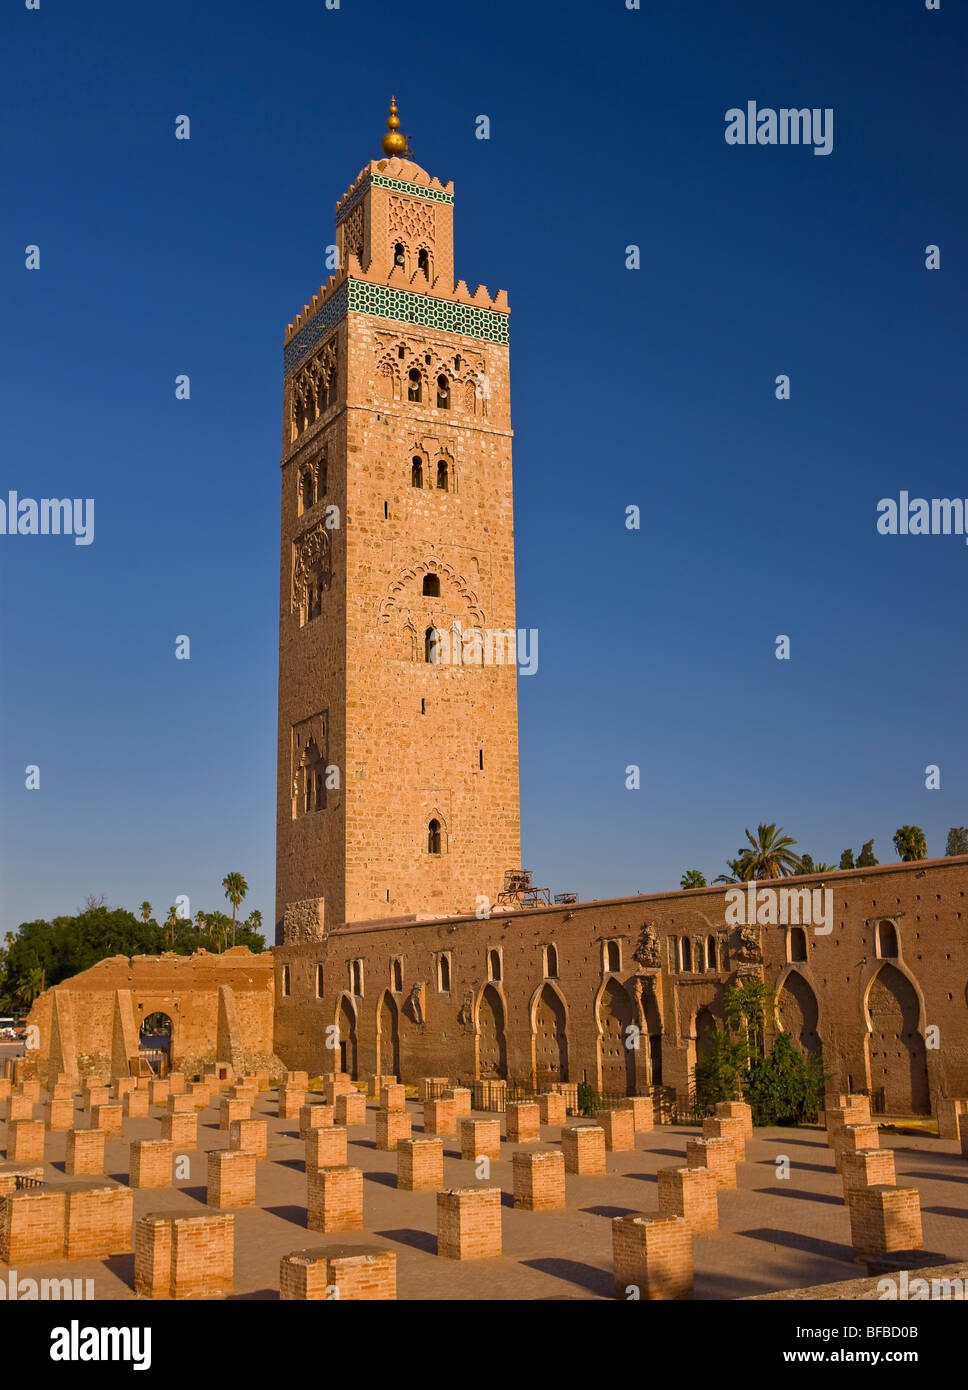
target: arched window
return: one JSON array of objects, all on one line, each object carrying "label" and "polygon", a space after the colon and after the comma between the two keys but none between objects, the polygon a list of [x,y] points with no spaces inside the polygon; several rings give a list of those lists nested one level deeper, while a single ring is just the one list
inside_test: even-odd
[{"label": "arched window", "polygon": [[394,246],[394,266],[405,267],[405,258],[404,247],[402,243],[397,242]]},{"label": "arched window", "polygon": [[445,954],[441,954],[438,958],[438,988],[440,992],[449,992],[451,983],[450,958]]},{"label": "arched window", "polygon": [[411,483],[413,487],[423,488],[423,469],[422,460],[418,457],[412,458]]},{"label": "arched window", "polygon": [[425,277],[429,278],[430,263],[429,260],[429,251],[425,248],[421,248],[418,253],[418,269],[423,272]]},{"label": "arched window", "polygon": [[288,997],[291,993],[291,977],[290,966],[287,964],[283,966],[282,977],[282,985],[281,989],[282,995]]},{"label": "arched window", "polygon": [[354,995],[361,997],[363,996],[363,962],[359,959],[351,961],[351,990]]},{"label": "arched window", "polygon": [[680,967],[683,972],[691,972],[693,969],[691,940],[687,937],[680,938]]},{"label": "arched window", "polygon": [[718,968],[716,940],[713,935],[708,935],[706,945],[706,961],[707,969],[715,972]]},{"label": "arched window", "polygon": [[440,459],[437,464],[437,488],[441,490],[449,490],[449,472],[448,465],[446,460]]},{"label": "arched window", "polygon": [[898,957],[898,943],[896,929],[890,921],[881,921],[877,928],[877,953],[879,957],[891,959]]},{"label": "arched window", "polygon": [[325,808],[325,795],[324,780],[322,772],[317,772],[315,778],[315,791],[316,809],[319,810]]},{"label": "arched window", "polygon": [[461,359],[460,355],[456,355],[454,359],[454,363],[455,371],[460,371],[461,365]]},{"label": "arched window", "polygon": [[317,461],[316,466],[317,483],[315,493],[316,501],[325,495],[327,488],[327,475],[328,471],[326,454],[324,452]]},{"label": "arched window", "polygon": [[415,368],[408,373],[408,401],[420,403],[422,397],[422,393],[421,389],[422,383],[421,372]]},{"label": "arched window", "polygon": [[392,988],[394,992],[402,992],[403,988],[403,982],[402,961],[399,959],[394,959],[392,966]]},{"label": "arched window", "polygon": [[435,855],[440,855],[442,851],[442,839],[440,822],[436,819],[432,819],[429,823],[428,828],[428,853]]},{"label": "arched window", "polygon": [[437,408],[450,409],[450,388],[448,378],[442,374],[437,377]]},{"label": "arched window", "polygon": [[405,355],[405,347],[403,344],[399,344],[397,349],[397,353],[398,359],[403,359]]},{"label": "arched window", "polygon": [[433,573],[428,573],[423,576],[422,589],[422,595],[440,597],[440,580],[438,575]]},{"label": "arched window", "polygon": [[322,998],[324,993],[324,966],[319,962],[316,966],[315,991],[317,998]]},{"label": "arched window", "polygon": [[441,649],[441,635],[439,630],[429,626],[425,634],[425,662],[431,664],[441,664],[443,660],[443,653]]},{"label": "arched window", "polygon": [[617,972],[621,969],[620,962],[620,949],[617,942],[607,942],[605,945],[605,968],[606,972]]},{"label": "arched window", "polygon": [[301,483],[301,509],[303,512],[307,511],[314,505],[315,499],[315,485],[313,475],[310,469],[302,474]]},{"label": "arched window", "polygon": [[490,980],[496,982],[500,982],[502,977],[500,952],[493,949],[488,952],[489,976]]},{"label": "arched window", "polygon": [[790,949],[790,962],[805,962],[807,958],[807,941],[805,931],[800,927],[791,927],[789,939]]},{"label": "arched window", "polygon": [[545,948],[546,964],[545,974],[546,978],[557,978],[558,974],[558,960],[556,946],[550,945]]}]

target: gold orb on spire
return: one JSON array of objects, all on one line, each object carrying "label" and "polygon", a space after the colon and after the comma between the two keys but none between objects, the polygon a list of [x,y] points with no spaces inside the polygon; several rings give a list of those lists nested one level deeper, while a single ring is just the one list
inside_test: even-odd
[{"label": "gold orb on spire", "polygon": [[387,133],[382,138],[382,151],[389,157],[402,157],[408,153],[408,143],[406,137],[399,133],[400,122],[397,112],[395,97],[391,97],[391,100],[387,122]]}]

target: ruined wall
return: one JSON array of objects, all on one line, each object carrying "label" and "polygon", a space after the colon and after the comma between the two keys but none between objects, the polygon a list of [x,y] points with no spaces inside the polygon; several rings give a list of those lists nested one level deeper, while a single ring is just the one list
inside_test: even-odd
[{"label": "ruined wall", "polygon": [[270,1059],[273,1047],[272,953],[252,954],[247,947],[235,947],[219,955],[200,951],[189,957],[170,953],[155,957],[111,957],[43,993],[34,1003],[27,1024],[35,1028],[33,1056],[39,1067],[74,1074],[128,1075],[139,1054],[139,1029],[144,1019],[158,1011],[172,1018],[171,1067],[195,1071],[206,1063],[243,1056],[255,1066],[257,1058]]},{"label": "ruined wall", "polygon": [[[871,1090],[888,1113],[926,1112],[938,1094],[959,1095],[968,1092],[968,927],[965,920],[968,859],[963,857],[781,880],[774,886],[830,891],[830,934],[789,924],[743,926],[727,918],[727,890],[721,887],[522,911],[482,920],[471,917],[362,923],[327,933],[323,939],[277,948],[275,1046],[289,1066],[333,1070],[334,1054],[325,1048],[326,1026],[339,1024],[345,1065],[359,1074],[399,1072],[406,1081],[434,1073],[465,1081],[491,1074],[531,1083],[558,1079],[585,1080],[603,1090],[626,1091],[662,1082],[685,1100],[703,1031],[722,1019],[724,988],[748,976],[766,979],[777,995],[772,1029],[786,1029],[805,1050],[820,1050],[832,1090]],[[639,1029],[641,1045],[630,1053],[623,1045],[631,1024]],[[353,960],[362,962],[362,993],[350,970]]]}]

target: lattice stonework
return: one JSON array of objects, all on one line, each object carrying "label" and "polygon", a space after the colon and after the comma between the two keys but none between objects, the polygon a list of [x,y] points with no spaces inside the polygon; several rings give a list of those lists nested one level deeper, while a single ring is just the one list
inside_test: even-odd
[{"label": "lattice stonework", "polygon": [[324,523],[320,522],[293,542],[293,572],[291,598],[292,611],[309,608],[309,591],[314,583],[328,589],[332,583],[330,535]]},{"label": "lattice stonework", "polygon": [[423,238],[432,245],[435,240],[435,207],[431,204],[391,196],[389,200],[389,228],[391,237],[402,234],[413,244],[418,238]]},{"label": "lattice stonework", "polygon": [[364,244],[364,207],[360,202],[345,220],[342,229],[344,262],[349,255],[353,255],[362,260]]},{"label": "lattice stonework", "polygon": [[358,187],[342,205],[337,207],[336,218],[337,225],[357,206],[370,186],[374,185],[397,191],[409,197],[415,197],[432,202],[454,204],[454,194],[427,186],[390,178],[384,175],[374,174],[364,178]]},{"label": "lattice stonework", "polygon": [[497,311],[460,304],[402,290],[349,279],[331,297],[284,349],[284,370],[287,375],[297,367],[312,349],[346,312],[361,312],[374,317],[438,329],[507,346],[509,339],[508,315]]}]

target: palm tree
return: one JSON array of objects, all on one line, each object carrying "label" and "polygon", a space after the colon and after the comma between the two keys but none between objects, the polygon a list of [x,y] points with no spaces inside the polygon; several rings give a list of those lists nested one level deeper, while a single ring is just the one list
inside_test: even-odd
[{"label": "palm tree", "polygon": [[178,920],[178,914],[174,905],[169,908],[166,924],[168,931],[168,938],[169,944],[173,945],[174,941],[174,930]]},{"label": "palm tree", "polygon": [[17,997],[29,1007],[38,995],[43,992],[45,971],[39,967],[35,967],[28,972],[24,981],[16,990]]},{"label": "palm tree", "polygon": [[911,862],[926,859],[927,855],[926,837],[922,829],[917,826],[905,825],[896,830],[893,841],[896,850],[902,862]]},{"label": "palm tree", "polygon": [[728,867],[731,871],[730,875],[722,874],[713,879],[714,884],[724,883],[725,884],[735,884],[742,881],[740,874],[741,862],[738,858],[731,860],[727,860]]},{"label": "palm tree", "polygon": [[240,872],[231,872],[222,880],[222,885],[225,891],[225,896],[233,905],[232,924],[232,942],[234,947],[236,935],[236,917],[237,911],[248,890],[247,882]]},{"label": "palm tree", "polygon": [[196,930],[197,934],[201,934],[205,925],[205,915],[203,911],[199,911],[196,915],[195,922]]},{"label": "palm tree", "polygon": [[261,932],[263,921],[263,917],[260,910],[254,909],[249,916],[247,924],[252,931],[257,932]]},{"label": "palm tree", "polygon": [[151,916],[152,908],[150,903],[146,900],[142,902],[140,909],[143,923],[147,923]]},{"label": "palm tree", "polygon": [[706,879],[702,872],[696,869],[692,869],[685,872],[682,876],[680,882],[681,889],[688,889],[706,887],[707,883]]},{"label": "palm tree", "polygon": [[791,847],[798,842],[783,833],[782,827],[760,823],[755,838],[747,828],[746,833],[749,844],[739,850],[736,865],[741,881],[775,878],[797,874],[801,867],[800,858]]}]

